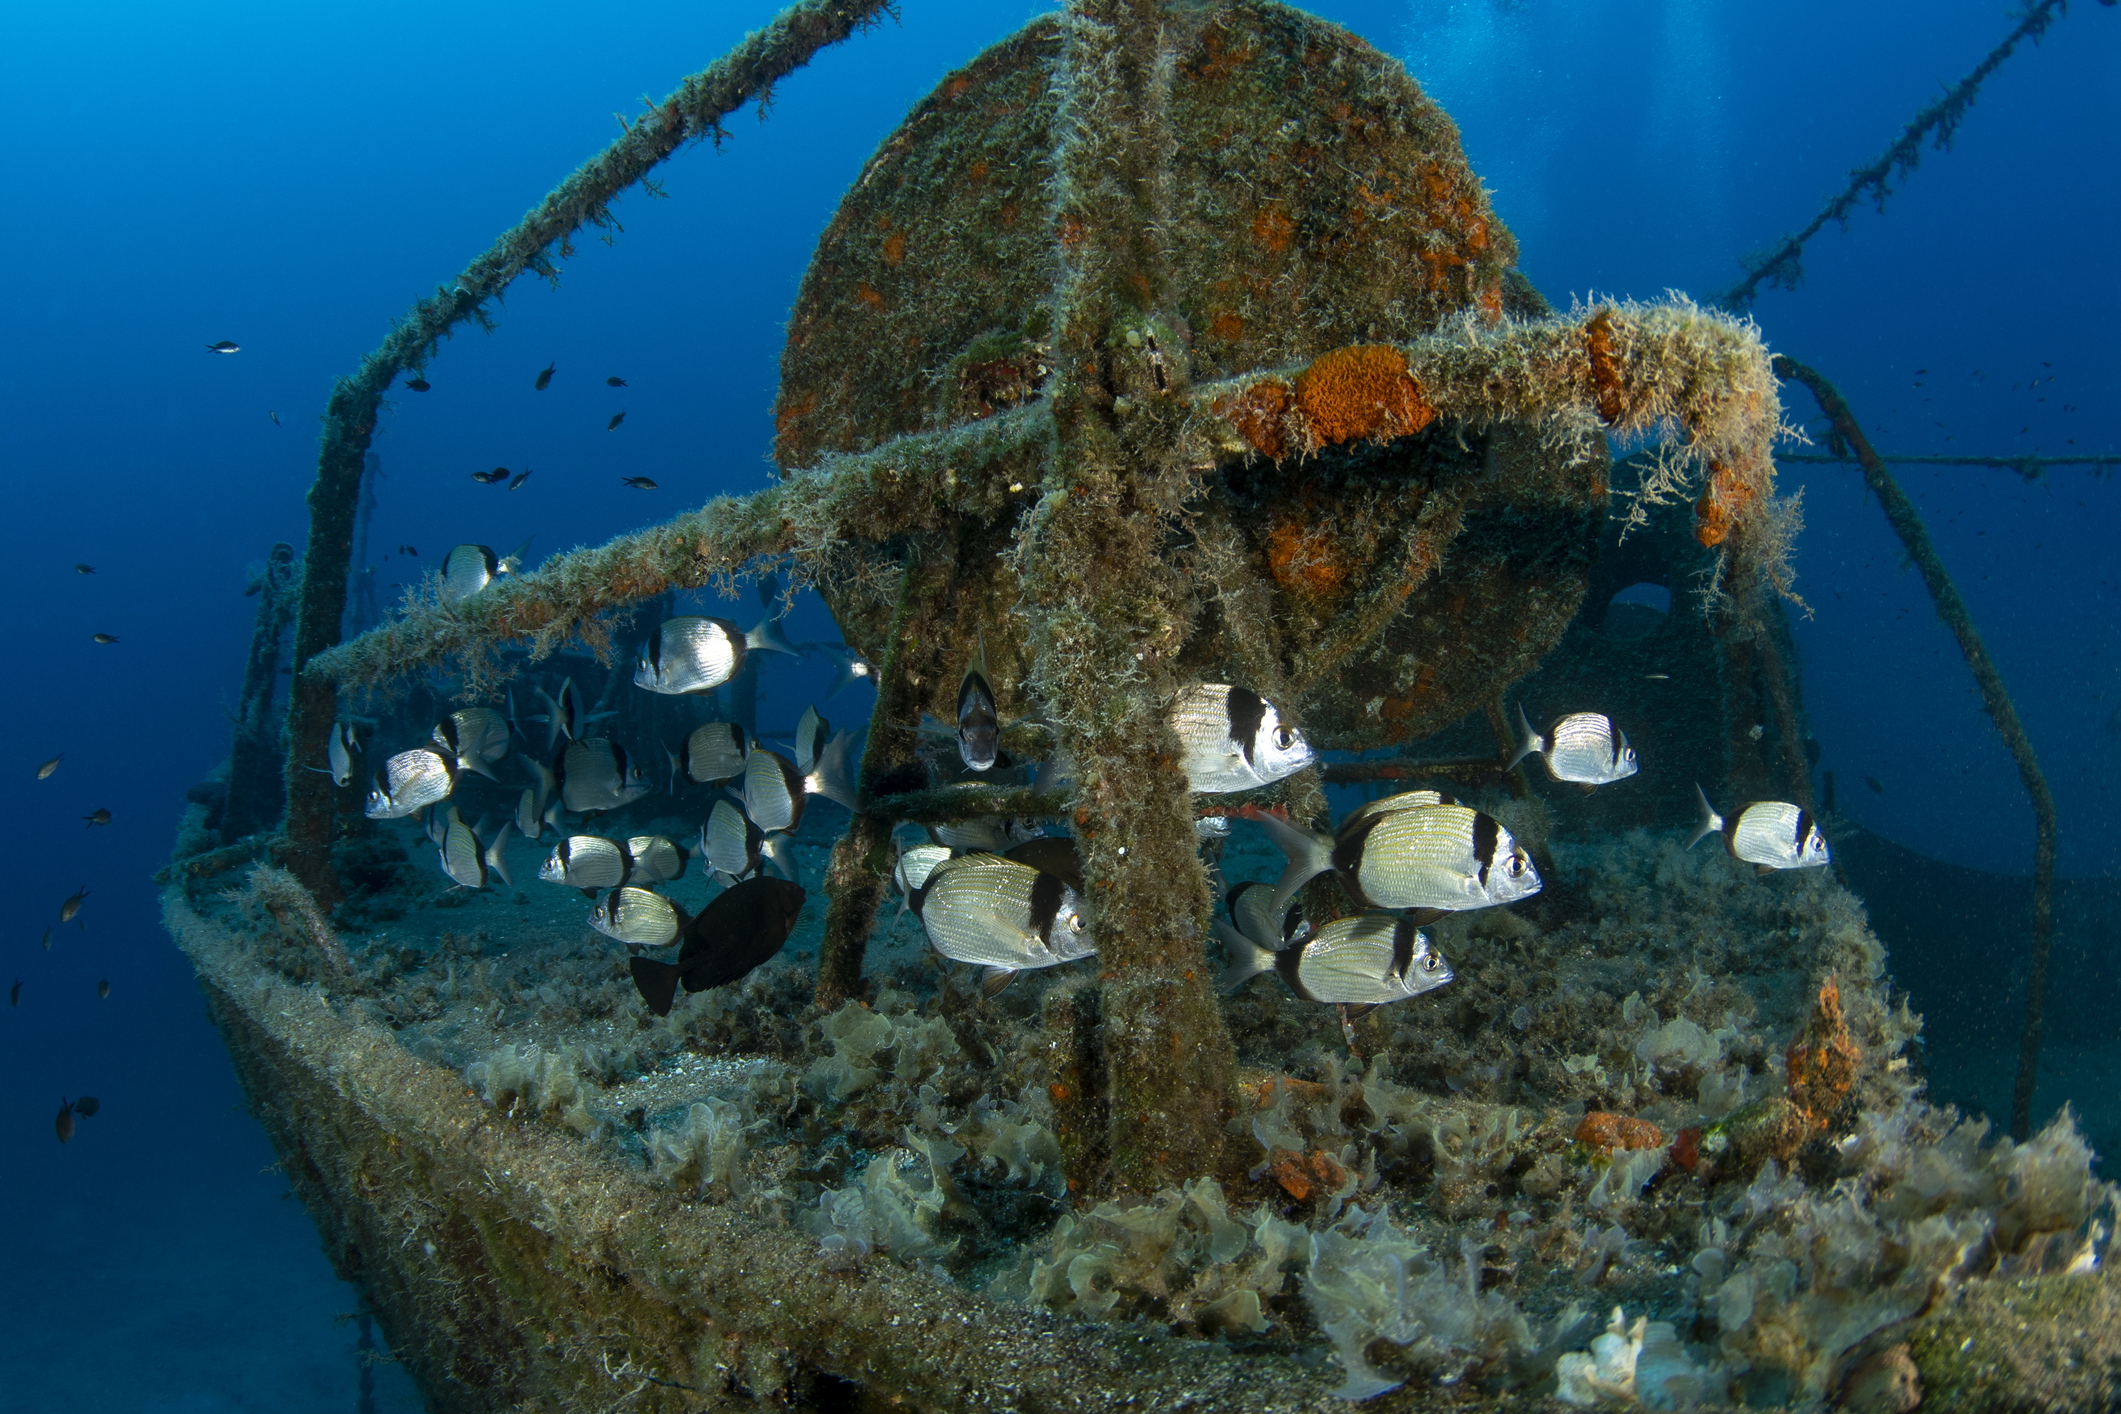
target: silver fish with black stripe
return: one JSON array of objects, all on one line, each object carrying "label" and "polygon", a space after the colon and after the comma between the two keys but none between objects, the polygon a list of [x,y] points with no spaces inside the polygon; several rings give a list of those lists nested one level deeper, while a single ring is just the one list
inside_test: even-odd
[{"label": "silver fish with black stripe", "polygon": [[540,869],[540,879],[579,889],[588,894],[625,883],[631,873],[632,861],[622,844],[601,837],[578,835],[562,838]]},{"label": "silver fish with black stripe", "polygon": [[748,651],[771,651],[797,656],[799,651],[783,636],[778,618],[764,619],[748,633],[729,620],[705,616],[678,616],[663,621],[644,644],[636,662],[634,685],[659,694],[677,695],[709,692],[740,673]]},{"label": "silver fish with black stripe", "polygon": [[491,877],[498,877],[504,885],[513,885],[505,860],[505,843],[511,824],[504,820],[488,843],[482,844],[478,832],[463,822],[452,809],[437,853],[443,871],[459,887],[476,890],[486,888]]},{"label": "silver fish with black stripe", "polygon": [[1209,794],[1249,790],[1286,777],[1310,764],[1314,755],[1298,728],[1283,723],[1276,708],[1246,687],[1202,683],[1186,688],[1173,700],[1167,718],[1181,745],[1181,760],[1191,792]]},{"label": "silver fish with black stripe", "polygon": [[578,813],[618,809],[648,794],[652,788],[623,748],[606,737],[572,740],[555,758],[553,771],[558,783],[560,801],[566,810]]},{"label": "silver fish with black stripe", "polygon": [[1621,780],[1638,773],[1637,755],[1622,732],[1603,714],[1588,712],[1571,713],[1558,719],[1544,737],[1534,731],[1520,704],[1520,746],[1506,768],[1514,767],[1528,755],[1540,754],[1553,780],[1583,785],[1588,788]]},{"label": "silver fish with black stripe", "polygon": [[1707,835],[1720,832],[1731,857],[1753,864],[1760,875],[1783,869],[1820,867],[1830,863],[1830,849],[1810,811],[1789,802],[1759,801],[1748,803],[1728,819],[1714,811],[1703,789],[1696,783],[1702,816],[1688,843],[1689,850]]},{"label": "silver fish with black stripe", "polygon": [[1386,912],[1369,912],[1324,924],[1309,940],[1277,950],[1266,949],[1235,933],[1224,938],[1225,954],[1231,961],[1217,983],[1223,992],[1234,991],[1252,977],[1269,970],[1278,972],[1297,997],[1320,1003],[1369,1007],[1412,998],[1453,981],[1452,970],[1410,918]]},{"label": "silver fish with black stripe", "polygon": [[681,906],[659,894],[635,886],[621,886],[613,889],[595,904],[589,919],[592,928],[618,941],[643,947],[664,947],[676,942],[692,922]]},{"label": "silver fish with black stripe", "polygon": [[375,774],[373,787],[367,798],[363,813],[370,819],[401,818],[448,798],[454,788],[456,769],[454,761],[438,751],[423,747],[391,756]]},{"label": "silver fish with black stripe", "polygon": [[945,957],[987,969],[983,987],[991,996],[1021,971],[1059,965],[1095,954],[1095,944],[1079,898],[1059,877],[991,854],[975,854],[938,863],[911,896],[911,907],[936,951]]},{"label": "silver fish with black stripe", "polygon": [[1290,861],[1276,884],[1275,909],[1282,909],[1304,883],[1330,869],[1360,908],[1389,910],[1418,909],[1423,923],[1443,914],[1514,902],[1538,892],[1542,883],[1529,855],[1493,817],[1459,804],[1437,803],[1386,812],[1355,812],[1330,840],[1264,811],[1250,812]]}]

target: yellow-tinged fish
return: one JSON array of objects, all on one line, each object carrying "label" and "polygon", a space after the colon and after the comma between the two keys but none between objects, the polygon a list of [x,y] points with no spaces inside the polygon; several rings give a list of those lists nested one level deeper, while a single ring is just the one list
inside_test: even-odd
[{"label": "yellow-tinged fish", "polygon": [[596,903],[590,917],[591,927],[618,941],[638,946],[661,947],[677,942],[692,921],[680,906],[663,896],[631,885],[614,888]]},{"label": "yellow-tinged fish", "polygon": [[1290,860],[1277,883],[1273,908],[1281,910],[1305,882],[1330,868],[1358,906],[1368,909],[1419,909],[1423,923],[1443,914],[1509,903],[1537,893],[1542,884],[1530,856],[1493,817],[1459,804],[1437,803],[1386,812],[1353,813],[1329,840],[1264,811],[1249,811]]},{"label": "yellow-tinged fish", "polygon": [[1261,972],[1276,971],[1299,998],[1327,1004],[1373,1006],[1410,998],[1445,985],[1453,979],[1452,970],[1410,918],[1386,912],[1367,912],[1358,916],[1331,921],[1306,940],[1272,951],[1232,932],[1224,937],[1225,954],[1231,959],[1218,984],[1222,991],[1232,991]]},{"label": "yellow-tinged fish", "polygon": [[672,791],[676,789],[676,779],[681,774],[696,783],[720,783],[743,775],[747,757],[747,737],[743,727],[735,723],[717,721],[703,724],[692,731],[676,753],[669,753],[672,771]]},{"label": "yellow-tinged fish", "polygon": [[998,991],[1019,971],[1054,966],[1093,955],[1097,948],[1077,894],[1057,876],[990,854],[974,854],[939,863],[912,895],[911,906],[937,953],[987,969],[983,990]]},{"label": "yellow-tinged fish", "polygon": [[621,843],[599,837],[576,834],[562,839],[540,869],[540,879],[563,884],[593,895],[597,890],[615,887],[625,883],[631,873],[632,861]]},{"label": "yellow-tinged fish", "polygon": [[1701,819],[1688,844],[1689,849],[1709,834],[1721,832],[1730,856],[1755,865],[1757,873],[1766,874],[1775,870],[1817,867],[1830,863],[1830,850],[1810,811],[1784,801],[1756,801],[1743,806],[1728,820],[1714,810],[1697,782],[1697,794],[1701,808]]},{"label": "yellow-tinged fish", "polygon": [[504,820],[490,842],[483,845],[477,832],[461,820],[453,810],[439,846],[438,855],[443,871],[460,887],[476,890],[486,888],[490,876],[498,876],[503,884],[513,886],[506,864],[504,846],[511,823]]},{"label": "yellow-tinged fish", "polygon": [[511,728],[505,716],[496,709],[479,706],[456,711],[438,721],[431,736],[436,746],[451,755],[459,770],[470,770],[498,782],[491,765],[506,757],[511,746]]},{"label": "yellow-tinged fish", "polygon": [[60,907],[59,920],[62,924],[74,920],[90,890],[85,884],[64,901]]},{"label": "yellow-tinged fish", "polygon": [[63,758],[63,754],[54,757],[40,764],[37,769],[35,778],[40,781],[49,778],[58,768]]}]

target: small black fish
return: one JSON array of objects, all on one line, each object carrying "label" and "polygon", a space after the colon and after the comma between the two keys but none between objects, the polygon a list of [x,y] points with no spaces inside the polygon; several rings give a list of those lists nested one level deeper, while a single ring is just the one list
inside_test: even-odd
[{"label": "small black fish", "polygon": [[607,424],[607,431],[614,430],[624,421],[626,415],[623,410],[612,416]]},{"label": "small black fish", "polygon": [[537,374],[534,385],[536,390],[543,391],[548,387],[553,377],[556,365],[549,363],[547,367]]},{"label": "small black fish", "polygon": [[999,725],[994,696],[987,672],[982,641],[962,677],[957,696],[957,720],[956,735],[963,761],[970,770],[983,772],[995,766],[999,750]]},{"label": "small black fish", "polygon": [[263,581],[258,579],[252,579],[244,591],[244,597],[252,597],[257,595],[262,591]]},{"label": "small black fish", "polygon": [[91,575],[97,572],[93,566],[83,563],[78,563],[73,567],[78,574],[87,575]]},{"label": "small black fish", "polygon": [[97,991],[99,998],[106,999],[110,996],[110,986],[108,978],[99,980]]},{"label": "small black fish", "polygon": [[108,826],[111,822],[111,812],[106,808],[99,808],[90,814],[81,817],[90,827],[99,826]]},{"label": "small black fish", "polygon": [[527,469],[514,475],[508,482],[508,489],[512,491],[520,489],[532,474],[533,469]]},{"label": "small black fish", "polygon": [[72,1138],[75,1131],[75,1119],[72,1104],[62,1096],[62,1103],[55,1120],[55,1132],[60,1143],[65,1144]]},{"label": "small black fish", "polygon": [[431,390],[431,383],[418,373],[406,380],[405,386],[408,390],[416,392],[425,392]]},{"label": "small black fish", "polygon": [[84,885],[62,903],[59,920],[62,924],[73,920],[89,892],[88,887]]},{"label": "small black fish", "polygon": [[280,421],[277,416],[276,411],[268,409],[268,417],[276,427],[281,425]]},{"label": "small black fish", "polygon": [[1882,795],[1884,791],[1882,784],[1873,776],[1866,773],[1863,777],[1865,783],[1874,794]]},{"label": "small black fish", "polygon": [[622,484],[637,489],[659,489],[657,483],[649,477],[643,476],[629,476],[622,478]]},{"label": "small black fish", "polygon": [[227,340],[223,340],[205,345],[208,350],[223,354],[232,354],[238,352],[241,346],[233,341]]},{"label": "small black fish", "polygon": [[614,387],[624,387],[628,386],[627,381],[621,377],[615,376],[609,376],[606,380],[607,386]]},{"label": "small black fish", "polygon": [[42,935],[41,944],[42,950],[49,952],[51,945],[51,929],[47,928]]},{"label": "small black fish", "polygon": [[507,480],[510,474],[506,467],[497,467],[490,471],[469,473],[472,480],[484,484],[493,484]]},{"label": "small black fish", "polygon": [[22,980],[18,977],[10,987],[9,998],[11,1008],[19,1006],[19,995],[22,984]]},{"label": "small black fish", "polygon": [[99,632],[92,635],[93,641],[99,644],[114,644],[120,641],[117,635]]},{"label": "small black fish", "polygon": [[778,953],[793,930],[806,898],[805,890],[790,881],[761,876],[739,882],[717,895],[685,929],[677,962],[663,963],[640,957],[631,958],[629,966],[638,990],[651,1011],[660,1016],[668,1015],[679,983],[691,994],[740,979]]},{"label": "small black fish", "polygon": [[73,1102],[74,1113],[81,1118],[93,1117],[98,1111],[100,1107],[99,1102],[95,1096],[83,1096]]}]

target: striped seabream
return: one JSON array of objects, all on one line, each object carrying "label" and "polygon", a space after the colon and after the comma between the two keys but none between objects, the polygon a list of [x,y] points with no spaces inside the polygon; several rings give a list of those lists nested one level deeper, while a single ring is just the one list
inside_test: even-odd
[{"label": "striped seabream", "polygon": [[1789,802],[1763,801],[1749,803],[1727,820],[1712,808],[1703,790],[1696,784],[1702,817],[1688,844],[1689,850],[1708,834],[1721,832],[1730,856],[1755,865],[1759,872],[1824,866],[1830,862],[1830,850],[1810,811]]},{"label": "striped seabream", "polygon": [[1603,714],[1584,712],[1569,714],[1558,719],[1544,738],[1533,730],[1520,705],[1520,746],[1508,765],[1513,767],[1527,755],[1540,754],[1554,780],[1594,787],[1623,779],[1638,771],[1637,756],[1621,731]]}]

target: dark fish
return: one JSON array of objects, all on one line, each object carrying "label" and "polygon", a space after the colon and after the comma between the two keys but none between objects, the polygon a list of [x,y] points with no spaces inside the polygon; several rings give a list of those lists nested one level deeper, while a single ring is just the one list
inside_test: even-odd
[{"label": "dark fish", "polygon": [[423,393],[430,390],[431,384],[420,374],[415,373],[412,377],[407,379],[404,386],[411,391]]},{"label": "dark fish", "polygon": [[563,838],[541,867],[540,878],[545,881],[559,883],[591,893],[599,889],[614,888],[625,883],[631,873],[632,861],[622,844],[601,837],[577,835]]},{"label": "dark fish", "polygon": [[508,480],[510,473],[506,467],[496,467],[490,471],[484,472],[473,472],[469,474],[471,479],[482,484],[493,484]]},{"label": "dark fish", "polygon": [[68,1143],[75,1133],[75,1116],[70,1103],[62,1096],[62,1102],[55,1120],[55,1130],[58,1140],[62,1144]]},{"label": "dark fish", "polygon": [[375,773],[373,787],[364,805],[364,813],[371,819],[401,818],[448,798],[454,788],[456,769],[453,759],[434,749],[423,747],[394,755]]},{"label": "dark fish", "polygon": [[110,986],[108,978],[99,980],[97,992],[100,999],[107,999],[110,994]]},{"label": "dark fish", "polygon": [[1183,767],[1193,793],[1222,793],[1250,789],[1289,776],[1312,762],[1312,752],[1299,730],[1282,723],[1276,709],[1248,688],[1202,683],[1179,692],[1167,717],[1181,744]]},{"label": "dark fish", "polygon": [[707,822],[701,828],[698,847],[711,870],[731,882],[745,878],[757,871],[761,862],[764,835],[735,802],[723,799],[716,802]]},{"label": "dark fish", "polygon": [[578,813],[618,809],[648,794],[652,787],[643,777],[639,767],[619,745],[604,737],[572,740],[555,758],[554,771],[559,783],[560,799],[565,809]]},{"label": "dark fish", "polygon": [[73,1108],[76,1115],[81,1118],[93,1117],[98,1111],[100,1107],[99,1102],[95,1096],[83,1096],[73,1102]]},{"label": "dark fish", "polygon": [[117,635],[99,632],[92,635],[93,641],[99,644],[114,644],[120,641]]},{"label": "dark fish", "polygon": [[1883,795],[1884,787],[1875,777],[1864,773],[1863,778],[1865,783],[1874,794]]},{"label": "dark fish", "polygon": [[78,574],[87,575],[91,575],[97,572],[94,567],[84,563],[78,563],[73,567]]},{"label": "dark fish", "polygon": [[636,986],[651,1011],[659,1016],[668,1015],[679,983],[691,994],[741,979],[779,952],[792,932],[807,896],[799,884],[760,876],[737,883],[716,896],[685,930],[677,962],[663,963],[636,956],[628,963]]},{"label": "dark fish", "polygon": [[111,812],[106,808],[99,808],[93,812],[82,817],[89,827],[110,825],[112,819]]},{"label": "dark fish", "polygon": [[624,421],[626,414],[623,410],[612,416],[607,424],[607,431],[614,430]]},{"label": "dark fish", "polygon": [[509,480],[508,489],[512,491],[519,489],[524,485],[533,473],[533,469],[527,469],[516,474]]},{"label": "dark fish", "polygon": [[232,354],[239,351],[241,346],[233,341],[227,340],[223,340],[205,345],[208,350],[223,354]]},{"label": "dark fish", "polygon": [[589,920],[593,928],[618,941],[637,946],[662,947],[678,941],[691,921],[682,907],[661,895],[640,887],[622,886],[613,889],[596,903]]},{"label": "dark fish", "polygon": [[276,427],[281,425],[280,421],[277,416],[276,411],[268,409],[268,417]]},{"label": "dark fish", "polygon": [[702,783],[718,783],[743,775],[747,754],[747,741],[744,729],[740,724],[725,722],[710,722],[697,727],[690,733],[678,752],[672,755],[673,771],[680,771],[692,781]]},{"label": "dark fish", "polygon": [[437,723],[432,734],[433,743],[453,757],[459,770],[469,770],[499,782],[491,766],[506,757],[511,745],[511,729],[506,718],[496,708],[472,707],[454,712]]},{"label": "dark fish", "polygon": [[795,736],[796,761],[798,768],[806,772],[815,766],[822,747],[831,737],[830,723],[818,713],[815,704],[807,706],[799,721]]},{"label": "dark fish", "polygon": [[1042,836],[1012,846],[1003,852],[1003,857],[1058,877],[1079,896],[1085,892],[1081,863],[1076,841],[1072,837]]},{"label": "dark fish", "polygon": [[55,772],[63,758],[63,754],[53,757],[39,765],[36,772],[36,779],[41,780],[48,778]]},{"label": "dark fish", "polygon": [[1231,931],[1222,936],[1230,963],[1217,982],[1221,991],[1230,992],[1261,972],[1276,970],[1300,999],[1330,1004],[1371,1006],[1406,999],[1447,984],[1454,977],[1450,968],[1410,918],[1384,912],[1370,912],[1324,924],[1308,941],[1271,951]]},{"label": "dark fish", "polygon": [[1624,779],[1639,770],[1635,752],[1619,729],[1603,714],[1584,712],[1569,714],[1558,719],[1544,738],[1534,731],[1520,705],[1520,745],[1505,769],[1514,768],[1526,755],[1541,754],[1552,779],[1593,787]]},{"label": "dark fish", "polygon": [[550,383],[555,371],[556,364],[549,363],[547,367],[536,375],[534,386],[537,391],[544,391]]},{"label": "dark fish", "polygon": [[41,946],[42,950],[49,951],[51,947],[51,929],[47,928],[42,935]]},{"label": "dark fish", "polygon": [[824,748],[811,772],[800,772],[793,762],[773,751],[755,747],[747,758],[742,790],[746,814],[766,832],[798,829],[807,796],[820,794],[852,810],[858,809],[850,763],[851,734],[843,730]]},{"label": "dark fish", "polygon": [[999,751],[999,723],[993,691],[987,675],[982,641],[961,679],[956,706],[957,722],[956,733],[961,757],[968,768],[981,773],[994,767]]},{"label": "dark fish", "polygon": [[512,822],[504,820],[490,842],[483,845],[474,829],[466,824],[452,812],[447,828],[439,845],[438,856],[443,872],[453,880],[456,886],[476,890],[486,888],[490,875],[498,876],[504,885],[513,886],[505,861],[504,844]]},{"label": "dark fish", "polygon": [[89,892],[88,887],[84,885],[62,903],[59,916],[60,924],[72,921],[80,909]]},{"label": "dark fish", "polygon": [[646,489],[650,490],[659,489],[656,482],[647,476],[630,476],[622,478],[622,484],[635,489]]},{"label": "dark fish", "polygon": [[988,969],[983,991],[996,992],[1019,971],[1054,966],[1094,954],[1096,949],[1078,895],[1058,876],[995,855],[973,854],[938,864],[911,897],[911,909],[921,921],[932,946],[943,956]]},{"label": "dark fish", "polygon": [[651,634],[638,654],[633,681],[635,685],[653,692],[670,695],[704,693],[737,676],[749,651],[772,651],[795,656],[798,652],[782,633],[780,618],[765,618],[747,633],[729,620],[704,616],[681,616],[664,620]]},{"label": "dark fish", "polygon": [[1818,830],[1811,812],[1791,803],[1774,801],[1753,802],[1744,806],[1728,821],[1716,812],[1697,783],[1702,818],[1688,844],[1689,850],[1708,834],[1722,832],[1730,856],[1755,865],[1758,872],[1823,866],[1830,862],[1829,844]]},{"label": "dark fish", "polygon": [[628,386],[626,380],[617,376],[610,376],[605,380],[607,385],[611,387],[623,387]]},{"label": "dark fish", "polygon": [[10,987],[9,998],[11,1008],[19,1006],[19,995],[22,984],[22,980],[18,977]]},{"label": "dark fish", "polygon": [[1386,811],[1368,810],[1351,813],[1331,840],[1263,811],[1248,811],[1290,860],[1276,885],[1274,908],[1282,909],[1306,881],[1331,869],[1360,908],[1421,911],[1421,922],[1443,913],[1476,909],[1517,901],[1538,892],[1542,883],[1529,855],[1493,817],[1461,805],[1438,803]]}]

